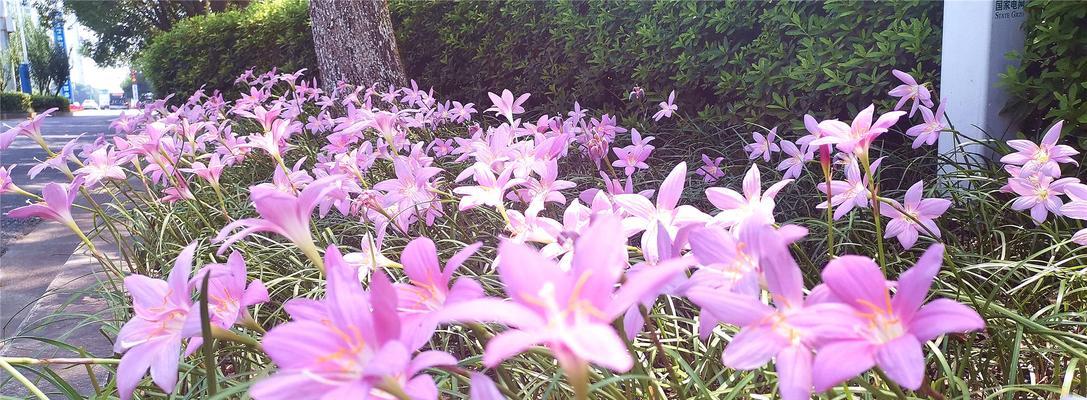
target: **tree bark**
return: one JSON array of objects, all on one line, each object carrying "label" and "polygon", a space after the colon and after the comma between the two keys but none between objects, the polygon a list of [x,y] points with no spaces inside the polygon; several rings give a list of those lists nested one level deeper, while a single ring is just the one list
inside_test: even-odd
[{"label": "tree bark", "polygon": [[391,85],[404,85],[406,81],[404,69],[399,56],[387,0],[311,0],[309,4],[315,50],[322,88],[332,90],[340,82],[357,85],[366,86],[376,83],[380,87]]}]

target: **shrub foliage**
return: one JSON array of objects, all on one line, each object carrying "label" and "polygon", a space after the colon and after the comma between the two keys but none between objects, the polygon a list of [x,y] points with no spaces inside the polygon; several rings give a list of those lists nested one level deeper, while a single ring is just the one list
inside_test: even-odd
[{"label": "shrub foliage", "polygon": [[430,2],[394,1],[392,5],[401,50],[409,76],[421,78],[443,95],[482,102],[495,83],[537,94],[531,101],[567,106],[576,100],[586,107],[619,108],[633,85],[649,88],[679,88],[680,108],[703,110],[702,117],[723,116],[727,122],[757,122],[769,124],[795,120],[795,115],[853,112],[887,93],[891,67],[906,68],[922,81],[933,82],[933,74],[918,73],[938,71],[942,7],[939,3],[915,1],[889,3],[840,1],[810,2],[541,2],[512,4],[504,2]]},{"label": "shrub foliage", "polygon": [[1012,98],[1005,107],[1021,124],[1024,132],[1043,132],[1043,120],[1061,119],[1066,121],[1066,128],[1079,138],[1081,145],[1087,145],[1087,134],[1082,133],[1087,124],[1087,8],[1082,3],[1044,0],[1033,0],[1026,4],[1027,20],[1024,26],[1029,27],[1023,52],[1018,56],[1022,64],[1010,67],[1001,78]]},{"label": "shrub foliage", "polygon": [[57,108],[61,111],[69,111],[69,101],[66,97],[55,95],[34,95],[30,97],[31,107],[35,112],[41,112],[53,108]]},{"label": "shrub foliage", "polygon": [[309,25],[307,0],[275,0],[256,3],[244,9],[190,18],[180,22],[172,30],[156,35],[138,60],[160,97],[173,93],[188,95],[204,86],[209,90],[231,90],[236,78],[248,69],[267,70],[274,68],[293,71],[305,68],[316,72],[312,37]]},{"label": "shrub foliage", "polygon": [[31,99],[29,95],[19,92],[0,92],[0,111],[7,113],[12,113],[25,112],[31,110]]}]

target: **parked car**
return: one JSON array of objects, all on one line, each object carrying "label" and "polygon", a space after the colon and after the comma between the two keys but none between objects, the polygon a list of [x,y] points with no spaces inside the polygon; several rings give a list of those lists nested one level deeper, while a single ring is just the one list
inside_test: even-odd
[{"label": "parked car", "polygon": [[113,110],[120,110],[129,109],[131,105],[130,101],[122,97],[125,95],[122,93],[110,93],[110,101],[108,105],[108,109]]},{"label": "parked car", "polygon": [[81,103],[73,103],[69,105],[69,111],[73,112],[77,111],[81,111],[85,109],[84,108]]},{"label": "parked car", "polygon": [[96,101],[88,99],[82,102],[82,105],[83,109],[88,110],[99,110],[101,109],[99,105]]}]

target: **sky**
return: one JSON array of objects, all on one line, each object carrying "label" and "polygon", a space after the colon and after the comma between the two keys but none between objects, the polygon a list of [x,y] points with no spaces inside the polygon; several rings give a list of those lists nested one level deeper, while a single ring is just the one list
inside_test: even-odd
[{"label": "sky", "polygon": [[[80,41],[93,36],[92,32],[76,22],[74,18],[70,18],[66,31],[66,40],[70,47],[76,47],[72,52],[71,62],[73,66],[71,78],[73,82],[81,82],[92,86],[98,89],[106,89],[111,92],[117,92],[122,90],[120,85],[129,72],[129,67],[100,67],[91,59],[82,55],[78,48]],[[129,87],[124,90],[131,90]]]}]

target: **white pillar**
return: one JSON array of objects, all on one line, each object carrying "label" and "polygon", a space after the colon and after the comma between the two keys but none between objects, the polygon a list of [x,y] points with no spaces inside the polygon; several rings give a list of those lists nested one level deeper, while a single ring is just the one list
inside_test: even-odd
[{"label": "white pillar", "polygon": [[[946,113],[951,123],[964,135],[977,140],[983,140],[987,138],[1003,139],[1014,132],[1010,119],[1000,113],[1008,98],[1007,92],[998,87],[999,76],[1015,61],[1007,59],[1006,54],[1011,51],[1022,51],[1024,42],[1023,24],[1026,16],[1023,8],[1025,0],[948,0],[944,4],[940,95],[947,100]],[[940,136],[939,149],[942,154],[950,153],[956,145],[965,141],[955,139],[949,132]],[[967,146],[968,151],[990,156],[981,145]]]}]

